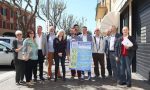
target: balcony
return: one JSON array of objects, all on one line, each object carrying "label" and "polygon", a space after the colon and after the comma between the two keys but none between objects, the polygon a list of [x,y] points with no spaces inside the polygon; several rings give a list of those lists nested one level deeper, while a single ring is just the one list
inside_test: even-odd
[{"label": "balcony", "polygon": [[100,3],[97,4],[96,11],[96,21],[98,19],[102,19],[107,12],[107,7],[105,3],[100,2]]}]

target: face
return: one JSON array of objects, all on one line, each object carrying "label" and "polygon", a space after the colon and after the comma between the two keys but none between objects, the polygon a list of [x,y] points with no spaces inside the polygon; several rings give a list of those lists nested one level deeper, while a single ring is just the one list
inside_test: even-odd
[{"label": "face", "polygon": [[127,27],[124,27],[122,30],[123,35],[128,35],[129,31]]},{"label": "face", "polygon": [[38,33],[42,33],[42,27],[40,26],[38,26],[38,30],[37,31]]},{"label": "face", "polygon": [[108,30],[106,34],[107,34],[108,37],[111,33],[111,30]]},{"label": "face", "polygon": [[77,32],[79,30],[79,26],[76,26],[74,27]]},{"label": "face", "polygon": [[87,28],[82,28],[82,30],[83,34],[87,34]]},{"label": "face", "polygon": [[99,36],[100,34],[100,30],[98,29],[96,30],[95,31],[95,35]]},{"label": "face", "polygon": [[76,30],[75,29],[71,29],[70,32],[71,35],[75,35],[76,34]]},{"label": "face", "polygon": [[116,27],[114,26],[111,27],[111,32],[114,33],[116,33]]},{"label": "face", "polygon": [[54,33],[55,30],[54,27],[51,27],[49,31],[50,33]]},{"label": "face", "polygon": [[19,33],[15,36],[19,39],[22,39],[22,33]]},{"label": "face", "polygon": [[64,36],[64,32],[62,30],[59,34],[59,37],[63,37]]},{"label": "face", "polygon": [[34,32],[30,32],[29,34],[30,38],[33,38],[34,36]]}]

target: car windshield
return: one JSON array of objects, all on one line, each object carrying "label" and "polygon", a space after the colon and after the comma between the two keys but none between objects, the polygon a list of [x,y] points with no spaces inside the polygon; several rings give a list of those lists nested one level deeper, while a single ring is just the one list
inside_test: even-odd
[{"label": "car windshield", "polygon": [[10,43],[10,39],[0,39],[0,41],[3,41],[7,43]]}]

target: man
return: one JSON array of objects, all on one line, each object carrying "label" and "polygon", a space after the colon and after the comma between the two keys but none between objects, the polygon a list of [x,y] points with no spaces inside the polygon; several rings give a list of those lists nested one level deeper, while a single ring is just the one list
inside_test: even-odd
[{"label": "man", "polygon": [[105,41],[104,37],[99,33],[101,33],[99,29],[100,28],[96,28],[94,34],[95,32],[95,36],[93,36],[93,53],[92,53],[94,64],[94,69],[95,77],[98,78],[100,74],[99,73],[99,63],[101,67],[101,77],[104,78],[105,78],[105,64],[104,60],[105,46]]},{"label": "man", "polygon": [[[70,61],[70,43],[73,41],[77,41],[78,39],[77,33],[75,29],[76,28],[71,28],[70,32],[70,36],[67,41],[67,46],[68,58]],[[74,78],[76,75],[76,70],[72,69],[71,70],[71,79],[75,79]],[[81,71],[78,71],[77,69],[78,79],[82,78],[81,77]]]},{"label": "man", "polygon": [[78,35],[82,34],[79,30],[79,25],[77,24],[76,23],[73,27],[75,30],[77,34]]},{"label": "man", "polygon": [[108,41],[108,44],[109,56],[111,64],[111,66],[113,74],[113,77],[118,83],[120,79],[120,62],[118,61],[116,61],[115,54],[115,40],[117,40],[121,35],[117,33],[117,30],[116,26],[112,25],[111,28],[111,35]]},{"label": "man", "polygon": [[[88,27],[84,26],[82,28],[82,33],[83,34],[79,35],[79,41],[87,42],[88,41],[92,42],[92,36],[88,34],[87,28]],[[88,73],[88,80],[91,80],[91,70],[89,70]],[[84,71],[81,71],[81,75],[82,73],[81,78],[83,81],[84,79]]]},{"label": "man", "polygon": [[[49,30],[49,34],[47,36],[47,45],[48,55],[47,53],[48,61],[48,79],[51,79],[52,77],[52,69],[51,71],[52,68],[54,56],[54,50],[53,45],[53,41],[56,36],[55,34],[55,30],[54,26],[51,26]],[[58,70],[58,77],[61,77],[60,72],[60,70]]]},{"label": "man", "polygon": [[109,53],[109,41],[111,33],[111,29],[108,29],[107,33],[106,31],[106,36],[107,34],[105,41],[106,39],[105,44],[105,49],[106,57],[107,65],[108,77],[112,77],[112,72],[110,60]]},{"label": "man", "polygon": [[[47,43],[46,34],[45,36],[42,32],[42,26],[38,26],[37,28],[36,41],[38,45],[38,58],[39,70],[39,74],[40,80],[45,80],[43,77],[43,64],[45,57],[45,56],[47,52],[46,49],[47,51]],[[36,82],[37,79],[37,75],[34,74],[34,78]]]},{"label": "man", "polygon": [[[119,84],[122,85],[128,84],[127,85],[127,87],[131,87],[131,70],[130,65],[131,67],[133,57],[137,48],[137,44],[134,38],[133,37],[128,35],[129,31],[128,27],[124,26],[122,30],[123,36],[119,38],[116,42],[115,48],[116,50],[115,49],[116,53],[116,61],[120,61],[121,67],[121,76]],[[128,44],[129,42],[130,44],[130,45]]]}]

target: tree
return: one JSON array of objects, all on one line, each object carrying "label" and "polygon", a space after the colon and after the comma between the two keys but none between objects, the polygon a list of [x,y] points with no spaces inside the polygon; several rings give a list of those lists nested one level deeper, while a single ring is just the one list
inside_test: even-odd
[{"label": "tree", "polygon": [[55,27],[56,28],[57,27],[59,22],[60,22],[61,17],[63,13],[66,8],[66,5],[63,0],[50,0],[50,3],[49,0],[46,0],[48,1],[44,4],[41,4],[37,14],[39,18],[45,21],[46,21],[40,14],[40,10],[44,16],[45,16],[47,20],[49,20],[50,25]]},{"label": "tree", "polygon": [[64,14],[61,19],[59,23],[59,28],[60,28],[66,31],[66,34],[69,34],[70,28],[74,26],[72,25],[74,25],[76,21],[73,15],[70,15]]},{"label": "tree", "polygon": [[[26,31],[29,30],[30,25],[34,22],[35,22],[34,19],[35,19],[35,15],[36,15],[39,3],[39,0],[33,0],[36,2],[32,2],[31,0],[12,0],[12,2],[15,6],[16,9],[17,7],[17,16],[18,28],[22,30],[24,35],[25,35]],[[30,16],[27,16],[27,13],[30,13]]]}]

